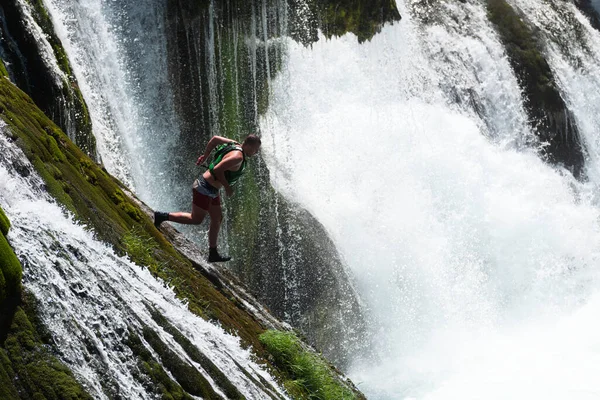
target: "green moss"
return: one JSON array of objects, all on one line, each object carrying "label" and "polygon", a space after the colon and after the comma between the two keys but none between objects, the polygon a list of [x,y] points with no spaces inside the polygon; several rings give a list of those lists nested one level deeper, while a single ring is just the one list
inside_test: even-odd
[{"label": "green moss", "polygon": [[245,265],[253,265],[254,253],[257,244],[259,240],[260,216],[262,205],[260,199],[261,188],[259,186],[257,181],[258,177],[255,165],[251,164],[247,173],[246,173],[236,189],[237,193],[231,200],[232,205],[231,222],[231,229],[230,241],[232,249],[237,258],[244,261]]},{"label": "green moss", "polygon": [[343,382],[338,379],[336,373],[323,358],[305,349],[296,335],[290,332],[285,332],[270,330],[260,335],[260,339],[272,356],[275,364],[286,372],[288,378],[283,384],[294,398],[305,399],[339,400],[346,399],[356,399],[357,395]]},{"label": "green moss", "polygon": [[158,249],[158,244],[148,235],[138,228],[134,228],[126,233],[123,237],[123,243],[125,247],[125,251],[132,261],[141,266],[147,267],[154,275],[158,275],[165,267],[165,263],[158,263],[153,255],[154,251]]},{"label": "green moss", "polygon": [[0,231],[3,235],[7,235],[10,228],[10,222],[3,209],[0,206]]},{"label": "green moss", "polygon": [[55,33],[51,19],[47,12],[42,0],[28,0],[33,8],[33,16],[37,23],[43,30],[54,51],[57,62],[62,71],[67,75],[71,75],[71,69],[66,54],[62,45]]},{"label": "green moss", "polygon": [[321,28],[326,36],[340,36],[348,32],[353,32],[361,43],[372,38],[377,33],[379,33],[384,23],[389,22],[399,21],[401,17],[393,0],[376,0],[372,1],[356,0],[340,0],[336,1],[323,0],[316,1],[320,22]]},{"label": "green moss", "polygon": [[47,136],[46,141],[47,139],[47,147],[50,151],[53,157],[54,161],[61,162],[67,161],[64,155],[59,148],[57,143],[55,139],[51,136]]},{"label": "green moss", "polygon": [[61,399],[70,400],[91,398],[74,378],[70,371],[49,352],[48,347],[42,340],[38,332],[38,327],[30,320],[27,310],[29,306],[26,302],[15,310],[8,333],[3,345],[0,349],[0,379],[3,387],[0,391],[3,400],[24,398],[56,400]]},{"label": "green moss", "polygon": [[145,348],[138,335],[131,331],[130,332],[126,343],[139,360],[138,364],[142,372],[151,379],[151,383],[145,382],[140,378],[141,381],[146,384],[149,391],[160,395],[162,399],[169,400],[192,400],[191,396],[185,392],[179,384],[172,380],[162,367],[152,356],[149,350]]},{"label": "green moss", "polygon": [[156,332],[145,326],[143,330],[143,335],[145,339],[159,356],[163,365],[170,372],[185,391],[192,395],[201,397],[204,399],[222,399],[219,395],[215,393],[210,384],[192,365],[183,360],[162,341]]},{"label": "green moss", "polygon": [[191,359],[201,365],[202,367],[211,377],[224,392],[228,399],[244,399],[244,397],[225,375],[225,374],[214,365],[211,360],[199,351],[197,347],[192,344],[180,331],[168,322],[164,316],[154,309],[150,309],[153,319],[167,332],[172,335],[177,342],[186,352]]},{"label": "green moss", "polygon": [[9,76],[3,61],[0,57],[0,78],[4,77],[8,77]]},{"label": "green moss", "polygon": [[0,303],[2,303],[7,297],[16,295],[20,292],[22,271],[21,266],[15,254],[5,238],[4,234],[0,234],[0,296]]}]

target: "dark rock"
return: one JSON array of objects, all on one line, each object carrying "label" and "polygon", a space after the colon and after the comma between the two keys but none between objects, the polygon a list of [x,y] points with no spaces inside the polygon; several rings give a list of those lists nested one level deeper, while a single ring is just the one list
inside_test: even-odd
[{"label": "dark rock", "polygon": [[582,178],[585,155],[585,150],[581,141],[579,131],[572,113],[567,107],[565,102],[561,95],[552,72],[543,54],[540,41],[533,30],[524,22],[523,18],[504,0],[488,0],[488,17],[495,26],[504,45],[512,67],[518,79],[525,98],[525,106],[534,130],[541,144],[541,153],[549,162],[562,165],[571,171],[577,178]]},{"label": "dark rock", "polygon": [[33,17],[43,31],[52,47],[57,64],[67,78],[58,83],[51,66],[43,58],[41,45],[29,30],[24,22],[23,6],[17,0],[6,0],[0,6],[0,55],[4,58],[10,79],[20,88],[27,93],[40,108],[75,141],[77,145],[91,157],[96,159],[96,144],[87,107],[79,89],[75,78],[71,73],[70,66],[65,52],[60,41],[54,32],[54,27],[41,1],[32,2]]}]

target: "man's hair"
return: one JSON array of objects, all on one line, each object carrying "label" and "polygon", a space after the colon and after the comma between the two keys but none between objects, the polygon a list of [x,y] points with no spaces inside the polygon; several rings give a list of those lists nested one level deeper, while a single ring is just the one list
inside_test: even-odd
[{"label": "man's hair", "polygon": [[261,144],[261,140],[257,135],[253,134],[249,134],[245,139],[243,143],[244,144],[252,145],[256,145],[260,146]]}]

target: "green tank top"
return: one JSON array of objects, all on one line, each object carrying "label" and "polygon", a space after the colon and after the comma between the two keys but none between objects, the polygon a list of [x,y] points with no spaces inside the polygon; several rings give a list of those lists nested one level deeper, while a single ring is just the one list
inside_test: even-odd
[{"label": "green tank top", "polygon": [[213,161],[209,164],[209,170],[214,179],[217,180],[217,179],[213,171],[214,168],[221,162],[225,155],[232,151],[241,151],[244,158],[239,170],[235,171],[231,171],[227,170],[224,174],[227,181],[229,185],[234,185],[242,175],[246,166],[246,162],[245,155],[241,147],[238,143],[234,142],[227,143],[217,146]]}]

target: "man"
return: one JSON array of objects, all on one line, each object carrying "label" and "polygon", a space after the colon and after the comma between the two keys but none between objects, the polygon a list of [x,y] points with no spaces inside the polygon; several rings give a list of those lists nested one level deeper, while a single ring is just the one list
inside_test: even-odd
[{"label": "man", "polygon": [[241,145],[234,141],[223,137],[215,136],[211,138],[206,147],[204,154],[197,159],[196,166],[206,161],[213,150],[217,149],[214,159],[202,176],[194,182],[193,191],[192,212],[175,212],[171,213],[159,212],[154,213],[155,226],[158,228],[162,222],[169,221],[184,224],[201,224],[208,213],[210,217],[209,238],[209,262],[220,262],[229,261],[231,257],[218,255],[217,246],[217,241],[222,219],[222,212],[219,193],[219,189],[224,188],[227,197],[233,196],[233,186],[244,172],[246,165],[246,158],[255,155],[260,149],[261,141],[258,136],[252,134],[247,136]]}]

